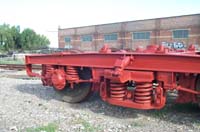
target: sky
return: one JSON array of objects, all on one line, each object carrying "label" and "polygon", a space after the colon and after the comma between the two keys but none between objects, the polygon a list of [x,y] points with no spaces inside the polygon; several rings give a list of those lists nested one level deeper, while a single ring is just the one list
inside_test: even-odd
[{"label": "sky", "polygon": [[183,15],[194,14],[200,13],[200,0],[0,0],[0,24],[6,23],[12,26],[16,25],[20,25],[21,29],[30,28],[37,32],[38,34],[42,34],[48,37],[51,43],[49,47],[58,47],[58,27],[63,28],[77,27],[81,26],[94,25],[108,23],[127,21],[155,18],[164,17]]}]

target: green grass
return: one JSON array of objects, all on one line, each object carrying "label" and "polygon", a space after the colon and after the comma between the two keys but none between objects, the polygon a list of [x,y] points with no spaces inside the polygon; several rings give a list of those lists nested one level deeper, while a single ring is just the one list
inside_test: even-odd
[{"label": "green grass", "polygon": [[78,124],[82,124],[83,128],[84,126],[83,132],[96,132],[101,131],[103,130],[99,127],[95,127],[87,121],[81,118],[78,118],[74,123]]},{"label": "green grass", "polygon": [[24,64],[25,63],[24,60],[14,60],[11,58],[0,58],[0,64]]},{"label": "green grass", "polygon": [[135,127],[141,127],[145,126],[143,122],[133,122],[130,124],[131,126],[132,127],[134,128]]},{"label": "green grass", "polygon": [[25,132],[42,132],[40,131],[49,132],[56,132],[56,131],[58,128],[57,124],[53,123],[49,123],[48,125],[36,127],[37,128],[27,128]]},{"label": "green grass", "polygon": [[193,127],[198,127],[196,128],[200,129],[200,121],[196,120],[193,122],[192,121]]}]

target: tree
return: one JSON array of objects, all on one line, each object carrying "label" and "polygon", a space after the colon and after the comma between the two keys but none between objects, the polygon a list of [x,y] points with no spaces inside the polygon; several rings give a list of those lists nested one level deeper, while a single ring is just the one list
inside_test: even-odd
[{"label": "tree", "polygon": [[15,43],[13,39],[12,32],[9,25],[5,24],[1,25],[0,24],[0,28],[1,42],[1,46],[2,46],[4,50],[9,51],[9,50],[13,50],[14,48]]},{"label": "tree", "polygon": [[22,46],[23,49],[37,49],[42,48],[46,47],[44,48],[48,47],[48,46],[50,42],[44,35],[39,35],[35,33],[36,32],[31,29],[27,28],[28,29],[24,29],[24,30],[21,34],[21,41],[23,45]]},{"label": "tree", "polygon": [[36,33],[31,29],[28,28],[24,30],[23,31],[21,34],[22,49],[33,49],[35,44],[35,42],[34,42],[36,38]]},{"label": "tree", "polygon": [[29,50],[43,48],[47,48],[50,43],[50,42],[47,37],[43,36],[45,35],[40,35],[38,34],[33,30],[29,28],[25,29],[21,32],[20,31],[20,26],[14,26],[10,27],[10,25],[6,24],[2,24],[4,25],[0,25],[0,49],[3,50],[7,51],[20,50]]},{"label": "tree", "polygon": [[18,26],[12,26],[11,29],[12,34],[15,45],[15,49],[21,49],[22,47],[21,38],[20,31],[20,27]]},{"label": "tree", "polygon": [[38,40],[37,38],[38,43],[37,41],[39,47],[42,48],[47,48],[50,42],[46,36],[42,35],[37,35]]}]

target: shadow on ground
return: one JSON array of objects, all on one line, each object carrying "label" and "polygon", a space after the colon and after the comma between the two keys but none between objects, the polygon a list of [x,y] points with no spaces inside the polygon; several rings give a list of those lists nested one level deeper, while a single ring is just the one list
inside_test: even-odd
[{"label": "shadow on ground", "polygon": [[[97,93],[94,93],[85,101],[81,103],[73,104],[69,104],[72,108],[81,110],[86,109],[92,112],[105,115],[106,116],[110,116],[116,118],[122,119],[133,118],[137,118],[140,114],[144,115],[148,117],[154,118],[177,124],[183,124],[192,127],[192,123],[196,123],[200,124],[200,110],[197,105],[191,104],[175,104],[171,103],[166,105],[163,109],[159,110],[140,110],[111,105],[107,103],[102,101]],[[16,86],[18,87],[15,88],[22,93],[34,95],[41,99],[47,100],[51,100],[53,99],[62,101],[62,99],[60,95],[50,87],[45,87],[40,84],[24,84]]]},{"label": "shadow on ground", "polygon": [[22,84],[20,85],[19,85],[15,88],[19,91],[23,93],[28,94],[34,95],[41,99],[49,101],[48,100],[56,99],[54,100],[62,100],[61,96],[57,93],[56,93],[52,87],[45,87],[41,85],[43,84]]}]

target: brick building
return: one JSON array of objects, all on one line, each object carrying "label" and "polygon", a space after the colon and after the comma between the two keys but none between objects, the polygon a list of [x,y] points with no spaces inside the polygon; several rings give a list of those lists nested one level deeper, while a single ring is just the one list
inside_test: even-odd
[{"label": "brick building", "polygon": [[102,47],[106,42],[110,47],[120,49],[134,49],[138,46],[145,47],[150,44],[163,44],[169,47],[178,48],[184,48],[191,44],[195,44],[196,46],[200,46],[200,14],[194,14],[192,15],[176,16],[172,17],[160,18],[143,20],[131,21],[127,21],[123,22],[106,24],[87,26],[71,28],[62,29],[58,29],[58,36],[59,48],[69,48],[73,47],[73,48],[87,51],[98,50]]}]

